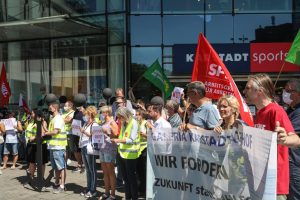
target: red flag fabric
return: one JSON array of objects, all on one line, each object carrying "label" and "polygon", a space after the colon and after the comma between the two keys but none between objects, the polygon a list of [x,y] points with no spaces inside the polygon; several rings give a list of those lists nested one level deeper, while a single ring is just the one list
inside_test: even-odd
[{"label": "red flag fabric", "polygon": [[194,62],[192,77],[192,81],[200,81],[204,83],[206,87],[206,97],[213,99],[219,99],[223,94],[230,95],[234,95],[238,99],[240,106],[240,115],[242,120],[246,122],[250,126],[254,125],[252,116],[250,110],[245,102],[238,89],[235,83],[226,67],[216,52],[210,44],[206,39],[202,33],[201,33],[199,37],[198,44],[195,57]]},{"label": "red flag fabric", "polygon": [[23,107],[23,109],[24,109],[26,113],[30,113],[30,110],[25,100],[26,99],[24,99],[22,94],[20,94],[19,101],[19,107]]},{"label": "red flag fabric", "polygon": [[0,106],[2,107],[8,104],[9,100],[10,95],[11,97],[11,92],[7,78],[6,73],[5,65],[3,62],[0,78],[0,83],[1,91],[0,96],[1,94],[1,99]]}]

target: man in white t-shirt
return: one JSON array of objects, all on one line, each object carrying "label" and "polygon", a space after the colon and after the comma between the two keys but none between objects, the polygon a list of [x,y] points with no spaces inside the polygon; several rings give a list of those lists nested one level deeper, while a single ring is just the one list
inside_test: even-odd
[{"label": "man in white t-shirt", "polygon": [[57,103],[51,103],[49,107],[49,111],[53,112],[53,117],[50,121],[47,131],[43,133],[43,136],[51,136],[51,138],[48,142],[48,147],[50,154],[50,159],[52,168],[54,169],[56,174],[55,179],[55,185],[53,189],[53,193],[60,193],[64,191],[65,182],[66,176],[66,166],[65,157],[67,142],[67,135],[65,131],[64,130],[64,121],[62,117],[59,113],[59,104]]}]

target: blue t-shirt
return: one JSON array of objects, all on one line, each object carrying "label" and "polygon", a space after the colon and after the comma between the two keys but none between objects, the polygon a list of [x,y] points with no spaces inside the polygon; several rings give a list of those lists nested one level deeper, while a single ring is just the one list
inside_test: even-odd
[{"label": "blue t-shirt", "polygon": [[189,120],[189,122],[190,124],[198,126],[205,129],[212,129],[218,124],[219,120],[219,115],[217,109],[209,102],[207,102],[202,105],[195,110],[194,111],[191,116]]}]

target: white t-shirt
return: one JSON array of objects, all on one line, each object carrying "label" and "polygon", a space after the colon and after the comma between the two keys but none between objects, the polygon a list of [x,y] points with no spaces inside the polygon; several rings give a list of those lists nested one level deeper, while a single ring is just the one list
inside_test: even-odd
[{"label": "white t-shirt", "polygon": [[[64,121],[61,115],[59,114],[58,114],[51,120],[54,120],[54,129],[59,129],[61,132],[64,128]],[[58,146],[48,146],[48,149],[57,150],[66,149],[66,147]]]}]

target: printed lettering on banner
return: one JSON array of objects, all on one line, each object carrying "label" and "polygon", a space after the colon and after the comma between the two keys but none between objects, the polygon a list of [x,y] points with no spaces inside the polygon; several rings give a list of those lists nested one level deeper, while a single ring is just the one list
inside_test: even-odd
[{"label": "printed lettering on banner", "polygon": [[[269,131],[260,130],[250,127],[241,126],[234,128],[225,132],[220,135],[212,131],[203,130],[192,130],[188,132],[182,132],[176,129],[169,131],[162,131],[154,136],[148,137],[147,172],[147,199],[202,199],[206,200],[219,199],[239,199],[276,200],[277,153],[276,134]],[[157,150],[158,148],[165,149],[166,143],[171,146],[170,151],[163,153]]]}]

